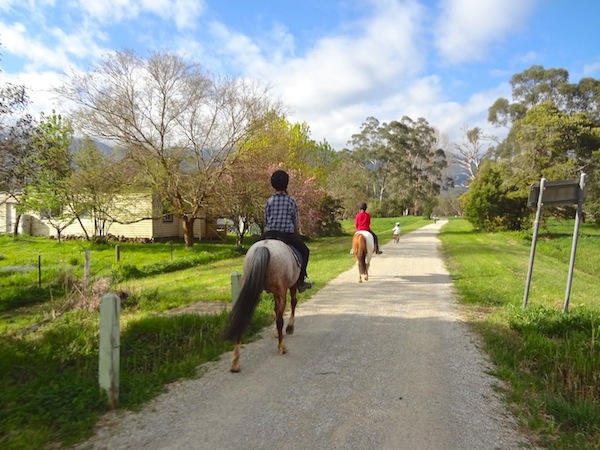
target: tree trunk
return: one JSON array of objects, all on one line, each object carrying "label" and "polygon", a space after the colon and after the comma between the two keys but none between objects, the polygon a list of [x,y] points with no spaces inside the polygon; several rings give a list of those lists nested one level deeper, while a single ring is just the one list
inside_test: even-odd
[{"label": "tree trunk", "polygon": [[194,227],[195,218],[182,217],[183,223],[184,237],[185,247],[190,248],[194,245],[194,232],[193,225]]},{"label": "tree trunk", "polygon": [[15,220],[15,222],[13,228],[13,235],[14,237],[18,236],[19,232],[19,226],[22,215],[21,214],[17,214]]}]

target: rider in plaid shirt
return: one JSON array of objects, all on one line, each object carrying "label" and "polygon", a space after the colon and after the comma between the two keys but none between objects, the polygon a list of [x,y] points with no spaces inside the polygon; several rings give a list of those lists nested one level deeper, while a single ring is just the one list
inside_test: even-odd
[{"label": "rider in plaid shirt", "polygon": [[267,201],[265,212],[265,232],[261,238],[267,239],[272,238],[279,239],[296,248],[301,254],[302,264],[300,274],[298,281],[298,289],[301,293],[315,284],[304,281],[307,276],[306,270],[308,263],[310,251],[297,231],[298,227],[298,211],[296,202],[287,192],[287,188],[289,180],[289,176],[284,170],[277,170],[272,175],[271,180],[271,184],[276,191]]}]

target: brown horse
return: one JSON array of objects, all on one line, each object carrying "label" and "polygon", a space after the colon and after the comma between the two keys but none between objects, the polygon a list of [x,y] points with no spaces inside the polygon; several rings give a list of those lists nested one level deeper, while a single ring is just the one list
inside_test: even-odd
[{"label": "brown horse", "polygon": [[240,371],[239,360],[242,335],[250,322],[254,311],[259,302],[263,290],[273,294],[278,338],[278,351],[282,354],[287,352],[283,334],[284,315],[288,288],[291,296],[291,312],[286,332],[289,336],[294,333],[295,310],[297,303],[297,283],[300,272],[299,262],[290,247],[282,241],[276,240],[261,240],[252,245],[245,256],[241,290],[230,314],[225,334],[226,340],[236,340],[230,371],[235,373]]},{"label": "brown horse", "polygon": [[367,231],[357,231],[353,237],[352,245],[353,253],[358,263],[359,277],[359,282],[362,283],[363,279],[368,282],[368,270],[369,272],[370,261],[374,251],[374,240],[372,234]]}]

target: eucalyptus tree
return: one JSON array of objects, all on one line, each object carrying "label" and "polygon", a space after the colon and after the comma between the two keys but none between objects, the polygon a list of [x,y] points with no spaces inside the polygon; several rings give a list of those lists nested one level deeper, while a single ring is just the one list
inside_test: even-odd
[{"label": "eucalyptus tree", "polygon": [[541,66],[533,66],[511,78],[512,102],[503,98],[498,99],[489,109],[488,120],[494,124],[509,127],[509,132],[505,140],[498,145],[494,153],[496,160],[506,165],[504,173],[518,190],[523,202],[526,201],[529,185],[543,177],[552,180],[567,178],[578,178],[580,173],[585,172],[588,176],[588,197],[585,208],[592,213],[600,225],[600,167],[600,80],[585,77],[577,83],[569,83],[569,73],[563,69],[545,69]]},{"label": "eucalyptus tree", "polygon": [[120,51],[106,56],[86,73],[70,72],[58,93],[74,104],[72,116],[78,128],[91,137],[123,148],[131,162],[137,164],[146,179],[147,185],[167,209],[182,220],[186,245],[193,245],[193,227],[195,220],[215,206],[220,185],[238,155],[237,148],[240,141],[264,125],[263,119],[268,111],[277,110],[278,106],[268,95],[269,88],[243,79],[212,76],[202,70],[198,64],[185,61],[175,53],[155,52],[145,59],[130,51]]},{"label": "eucalyptus tree", "polygon": [[[382,206],[389,186],[396,161],[389,143],[384,135],[384,130],[387,125],[379,123],[379,120],[373,117],[368,117],[362,125],[359,133],[352,135],[350,142],[352,149],[352,155],[355,160],[359,162],[368,177],[368,183],[365,188],[371,198],[377,198],[379,210]],[[361,200],[357,198],[357,205]]]},{"label": "eucalyptus tree", "polygon": [[588,113],[593,121],[600,121],[600,80],[588,77],[582,79],[577,83],[570,83],[568,70],[557,68],[546,69],[542,66],[534,65],[520,73],[513,75],[510,80],[512,91],[512,102],[504,98],[498,98],[488,110],[488,121],[498,126],[505,126],[509,128],[516,120],[523,118],[528,110],[543,103],[551,102],[561,111],[568,114],[579,113]]},{"label": "eucalyptus tree", "polygon": [[470,129],[465,126],[463,129],[463,139],[461,143],[454,143],[452,146],[454,150],[454,165],[458,167],[461,174],[465,176],[466,180],[466,185],[477,177],[483,160],[489,156],[492,149],[492,145],[496,140],[494,137],[485,135],[481,128],[475,127]]},{"label": "eucalyptus tree", "polygon": [[393,213],[394,205],[401,207],[406,212],[414,214],[430,214],[436,198],[445,182],[443,171],[447,164],[445,153],[438,145],[438,135],[423,117],[415,121],[405,115],[401,120],[388,123],[380,123],[377,119],[370,117],[362,127],[360,133],[352,136],[353,156],[371,176],[374,188],[372,192],[380,202],[380,211],[384,214]]},{"label": "eucalyptus tree", "polygon": [[439,147],[439,140],[438,133],[424,118],[420,118],[415,121],[405,115],[400,121],[393,121],[386,128],[385,133],[394,150],[396,163],[395,168],[396,191],[403,204],[414,214],[421,214],[430,215],[435,205],[435,201],[443,186],[449,181],[444,178],[444,170],[447,166],[445,151]]}]

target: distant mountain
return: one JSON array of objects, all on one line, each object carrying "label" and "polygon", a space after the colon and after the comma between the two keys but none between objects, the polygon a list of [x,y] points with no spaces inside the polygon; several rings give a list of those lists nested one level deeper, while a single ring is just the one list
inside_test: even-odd
[{"label": "distant mountain", "polygon": [[[95,146],[105,154],[109,156],[113,156],[114,149],[110,146],[98,140],[94,140]],[[71,152],[77,152],[83,145],[85,139],[83,138],[74,137],[71,144]]]}]

